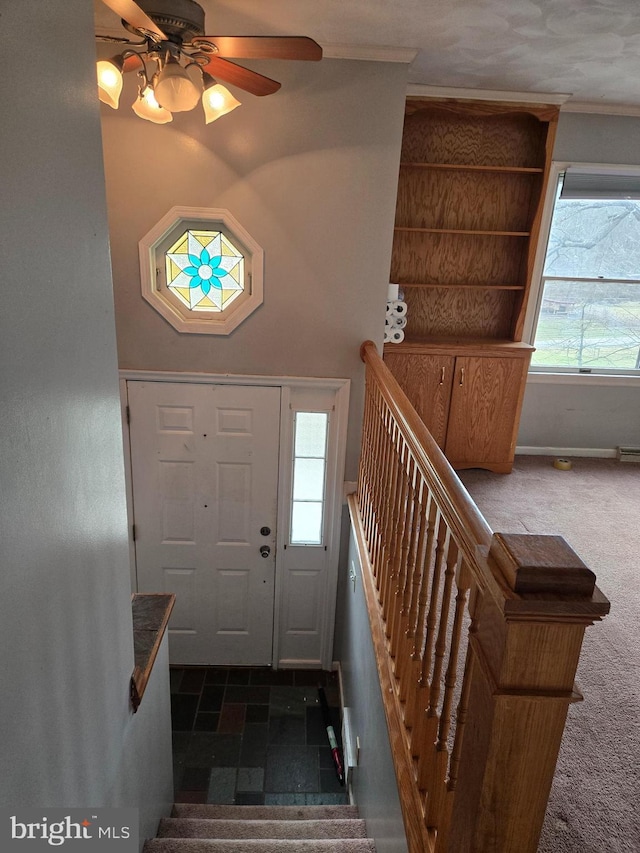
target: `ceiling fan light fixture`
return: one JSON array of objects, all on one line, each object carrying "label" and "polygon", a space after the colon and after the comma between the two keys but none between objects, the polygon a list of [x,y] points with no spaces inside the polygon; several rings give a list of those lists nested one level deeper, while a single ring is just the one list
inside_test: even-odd
[{"label": "ceiling fan light fixture", "polygon": [[202,89],[189,75],[186,69],[174,59],[170,58],[159,73],[155,85],[155,94],[157,102],[166,109],[173,112],[189,111],[197,105]]},{"label": "ceiling fan light fixture", "polygon": [[156,99],[153,88],[148,84],[143,90],[141,90],[139,96],[132,106],[134,113],[139,117],[157,124],[164,124],[172,121],[173,119],[171,112],[159,105]]},{"label": "ceiling fan light fixture", "polygon": [[212,76],[205,72],[203,73],[204,89],[202,96],[202,104],[205,116],[205,123],[208,124],[212,122],[233,110],[241,104],[225,86],[219,84]]},{"label": "ceiling fan light fixture", "polygon": [[[98,62],[98,84],[100,100],[117,110],[123,87],[123,76],[137,68],[140,79],[138,100],[132,105],[137,116],[156,123],[171,122],[173,113],[192,111],[201,101],[207,125],[241,105],[226,87],[212,78],[212,74],[236,88],[257,96],[272,95],[281,88],[279,82],[233,61],[239,59],[318,60],[322,58],[322,47],[311,38],[304,36],[236,36],[206,35],[204,8],[195,0],[102,0],[120,19],[125,28],[143,41],[109,35],[96,35],[100,40],[128,45],[122,55]],[[152,79],[146,67],[153,62],[157,63],[157,70]]]},{"label": "ceiling fan light fixture", "polygon": [[124,63],[122,57],[116,56],[109,60],[101,60],[97,62],[97,73],[98,93],[100,101],[108,105],[114,109],[118,108],[120,95],[123,87],[123,83],[122,68]]}]

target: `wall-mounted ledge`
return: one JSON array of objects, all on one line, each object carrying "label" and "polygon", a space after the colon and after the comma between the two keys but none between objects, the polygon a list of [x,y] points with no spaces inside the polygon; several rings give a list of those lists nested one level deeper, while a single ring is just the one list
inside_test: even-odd
[{"label": "wall-mounted ledge", "polygon": [[134,652],[134,668],[130,684],[130,696],[133,713],[137,711],[145,690],[175,602],[175,594],[133,594],[132,602]]}]

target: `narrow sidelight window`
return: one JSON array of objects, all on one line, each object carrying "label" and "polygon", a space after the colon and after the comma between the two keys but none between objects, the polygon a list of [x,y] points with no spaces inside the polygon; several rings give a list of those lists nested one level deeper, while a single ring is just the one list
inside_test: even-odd
[{"label": "narrow sidelight window", "polygon": [[323,545],[323,537],[326,476],[328,422],[328,412],[297,412],[295,416],[294,430],[293,479],[293,491],[290,541],[291,545]]}]

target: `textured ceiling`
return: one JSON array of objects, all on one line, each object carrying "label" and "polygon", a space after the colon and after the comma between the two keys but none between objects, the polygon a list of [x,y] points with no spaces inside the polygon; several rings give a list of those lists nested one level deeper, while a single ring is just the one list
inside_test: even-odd
[{"label": "textured ceiling", "polygon": [[[296,34],[313,36],[331,56],[332,47],[340,46],[339,55],[366,54],[365,48],[413,48],[419,52],[409,67],[409,82],[429,86],[571,95],[570,102],[615,106],[624,105],[640,108],[640,0],[442,0],[204,0],[207,34]],[[105,29],[118,23],[115,16],[96,0],[97,24]],[[147,7],[152,0],[138,0]]]}]

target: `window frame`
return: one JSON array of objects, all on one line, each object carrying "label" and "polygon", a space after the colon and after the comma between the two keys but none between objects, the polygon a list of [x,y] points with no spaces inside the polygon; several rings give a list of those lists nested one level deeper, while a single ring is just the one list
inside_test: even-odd
[{"label": "window frame", "polygon": [[[570,161],[552,161],[549,173],[546,194],[540,226],[540,236],[535,257],[529,298],[522,339],[534,346],[537,327],[542,305],[544,285],[544,269],[560,177],[570,167],[587,170],[605,175],[626,173],[640,177],[640,165],[601,164]],[[615,384],[622,379],[633,382],[640,380],[640,369],[626,368],[628,369],[599,367],[583,368],[569,366],[539,365],[531,364],[529,368],[529,378],[537,377],[538,381],[544,381],[544,376],[550,381],[557,381],[562,377],[574,377],[577,382],[591,378],[598,377],[598,384]]]},{"label": "window frame", "polygon": [[[139,241],[139,252],[141,291],[143,298],[179,332],[212,335],[228,335],[263,303],[264,251],[228,210],[175,206]],[[176,241],[182,232],[188,230],[219,231],[235,246],[242,251],[244,258],[244,292],[220,312],[191,311],[167,288],[165,253]]]},{"label": "window frame", "polygon": [[[291,475],[291,490],[289,520],[287,536],[287,547],[320,548],[325,548],[325,541],[326,537],[325,522],[327,499],[328,460],[330,448],[329,444],[331,425],[331,412],[326,409],[300,407],[292,410]],[[298,423],[298,418],[300,414],[321,415],[325,417],[324,452],[323,457],[306,457],[296,455],[296,450]],[[322,498],[314,501],[295,498],[296,468],[297,459],[321,459],[323,464],[322,485]],[[297,540],[293,540],[295,507],[296,503],[319,503],[321,507],[321,513],[319,531],[319,542]]]}]

